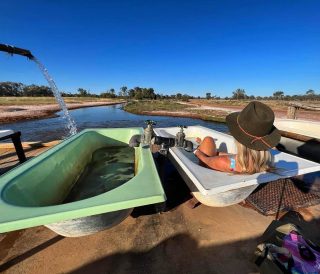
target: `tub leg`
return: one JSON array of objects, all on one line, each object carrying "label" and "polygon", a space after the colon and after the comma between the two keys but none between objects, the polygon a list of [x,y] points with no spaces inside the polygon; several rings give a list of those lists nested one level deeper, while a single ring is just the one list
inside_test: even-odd
[{"label": "tub leg", "polygon": [[20,132],[15,132],[11,137],[13,143],[18,157],[20,162],[21,163],[25,161],[26,161],[25,153],[24,152],[21,142],[20,135],[21,137],[21,132],[19,131]]},{"label": "tub leg", "polygon": [[191,199],[187,201],[186,205],[190,208],[193,209],[201,205],[201,201],[200,203],[195,197],[192,197]]}]

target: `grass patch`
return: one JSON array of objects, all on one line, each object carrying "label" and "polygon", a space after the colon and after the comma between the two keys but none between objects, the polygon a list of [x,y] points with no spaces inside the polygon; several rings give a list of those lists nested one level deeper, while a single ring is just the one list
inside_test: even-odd
[{"label": "grass patch", "polygon": [[186,110],[186,109],[191,106],[181,104],[174,101],[168,100],[150,100],[146,101],[132,101],[128,103],[124,106],[124,110],[128,112],[137,114],[141,114],[145,111],[171,111],[169,112]]},{"label": "grass patch", "polygon": [[221,122],[224,123],[225,119],[226,113],[219,111],[209,110],[205,110],[189,109],[194,106],[192,106],[178,103],[178,102],[170,100],[154,100],[150,101],[134,101],[130,102],[124,106],[124,110],[128,112],[138,114],[142,114],[145,112],[160,111],[177,112],[182,111],[185,113],[180,116],[187,117],[190,113],[190,117],[201,119],[207,121]]},{"label": "grass patch", "polygon": [[207,121],[212,121],[216,122],[225,123],[226,119],[226,116],[228,113],[222,111],[210,110],[193,110],[192,113],[196,113],[200,118],[201,119]]}]

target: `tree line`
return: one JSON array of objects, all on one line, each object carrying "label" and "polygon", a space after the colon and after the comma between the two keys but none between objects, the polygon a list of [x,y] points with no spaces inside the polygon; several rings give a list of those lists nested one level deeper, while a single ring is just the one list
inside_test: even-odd
[{"label": "tree line", "polygon": [[[136,87],[129,89],[125,86],[122,86],[117,93],[114,88],[109,89],[98,94],[93,93],[83,88],[78,88],[77,93],[68,93],[63,91],[61,92],[62,96],[67,97],[87,97],[110,98],[125,98],[141,100],[142,99],[170,99],[187,100],[194,97],[186,94],[178,93],[174,95],[165,95],[156,93],[154,89],[150,88]],[[8,97],[12,96],[23,97],[21,96],[34,97],[53,97],[53,93],[50,87],[41,85],[41,86],[33,84],[31,85],[26,85],[22,83],[12,82],[0,82],[0,97],[8,96]]]},{"label": "tree line", "polygon": [[[181,92],[171,95],[157,94],[153,88],[136,87],[129,89],[125,86],[123,86],[117,91],[113,88],[109,89],[98,94],[93,93],[83,88],[78,88],[77,93],[73,93],[61,92],[62,96],[69,97],[88,97],[111,98],[120,98],[141,100],[144,99],[173,99],[185,101],[195,98],[201,99],[202,98],[219,100],[220,99],[224,99],[231,100],[229,99],[244,100],[242,99],[258,100],[320,100],[320,94],[317,94],[314,90],[310,89],[304,92],[304,94],[298,95],[287,95],[282,91],[275,91],[272,96],[261,96],[247,95],[244,89],[239,88],[234,91],[230,97],[223,97],[215,96],[213,92],[207,92],[204,97],[199,96],[195,97]],[[33,85],[27,85],[15,82],[0,82],[0,97],[7,96],[23,96],[40,97],[53,96],[51,89],[47,86],[31,84]]]},{"label": "tree line", "polygon": [[222,98],[211,94],[214,94],[210,92],[207,92],[205,98],[209,100],[209,99],[213,99],[217,100],[222,99],[228,100],[232,99],[241,100],[249,100],[247,99],[254,100],[320,100],[320,94],[317,94],[314,90],[310,89],[306,90],[304,94],[294,95],[287,95],[282,91],[275,91],[272,96],[261,96],[247,95],[245,90],[240,88],[233,91],[233,92],[231,97],[224,97]]}]

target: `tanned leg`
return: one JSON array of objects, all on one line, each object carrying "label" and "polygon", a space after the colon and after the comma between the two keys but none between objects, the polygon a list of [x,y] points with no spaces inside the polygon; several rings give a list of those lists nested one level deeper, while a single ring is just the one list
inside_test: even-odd
[{"label": "tanned leg", "polygon": [[[205,155],[209,157],[216,156],[217,156],[218,153],[216,149],[216,145],[212,137],[206,136],[201,142],[198,148],[198,150],[205,154]],[[199,163],[201,166],[208,167],[208,166],[199,159]]]},{"label": "tanned leg", "polygon": [[205,137],[199,146],[198,149],[199,150],[209,157],[216,156],[218,155],[217,148],[216,150],[216,145],[213,138],[208,136],[206,137]]}]

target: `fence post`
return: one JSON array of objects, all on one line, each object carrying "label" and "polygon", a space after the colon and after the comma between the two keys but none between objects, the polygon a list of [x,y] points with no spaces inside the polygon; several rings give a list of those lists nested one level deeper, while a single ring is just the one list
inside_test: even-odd
[{"label": "fence post", "polygon": [[290,119],[296,119],[296,114],[297,108],[293,106],[288,106],[287,114],[287,118]]}]

